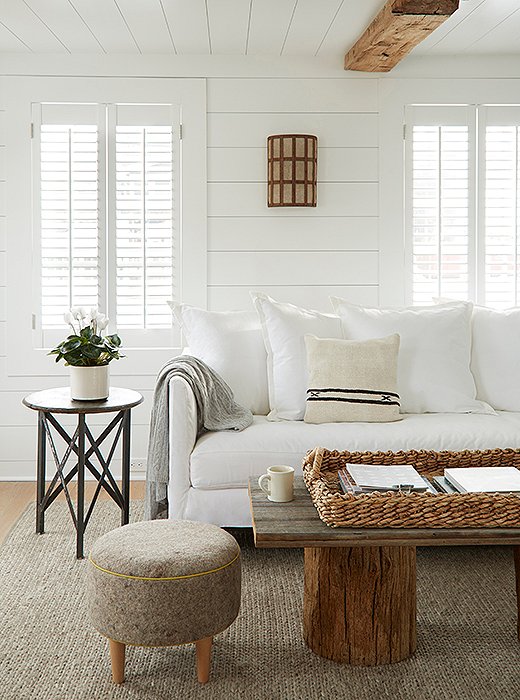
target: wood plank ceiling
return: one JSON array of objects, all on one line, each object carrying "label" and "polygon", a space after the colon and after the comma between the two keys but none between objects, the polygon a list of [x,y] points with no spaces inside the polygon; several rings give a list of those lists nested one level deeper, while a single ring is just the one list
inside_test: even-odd
[{"label": "wood plank ceiling", "polygon": [[[385,0],[0,0],[0,52],[135,54],[223,55],[320,56],[336,57],[340,66],[346,53],[385,4]],[[519,54],[520,18],[520,0],[463,0],[458,11],[414,50],[412,54]]]}]

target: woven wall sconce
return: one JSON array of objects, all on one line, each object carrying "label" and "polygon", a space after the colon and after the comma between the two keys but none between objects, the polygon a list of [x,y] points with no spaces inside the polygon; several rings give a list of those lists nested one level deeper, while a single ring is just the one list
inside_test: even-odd
[{"label": "woven wall sconce", "polygon": [[282,135],[272,135],[267,138],[268,158],[268,176],[267,203],[268,207],[316,207],[317,201],[317,137],[312,135],[298,134],[286,134]]}]

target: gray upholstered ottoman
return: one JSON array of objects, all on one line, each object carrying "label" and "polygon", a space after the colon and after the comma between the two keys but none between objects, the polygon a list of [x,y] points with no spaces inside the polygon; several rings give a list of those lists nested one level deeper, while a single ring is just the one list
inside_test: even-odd
[{"label": "gray upholstered ottoman", "polygon": [[124,681],[125,645],[150,646],[172,646],[196,642],[198,680],[203,683],[208,682],[212,637],[227,628],[235,619],[239,611],[241,586],[240,549],[235,539],[228,533],[213,525],[189,521],[154,520],[127,525],[107,533],[95,542],[89,558],[88,587],[87,592],[89,613],[94,627],[110,640],[113,681],[119,684]]}]

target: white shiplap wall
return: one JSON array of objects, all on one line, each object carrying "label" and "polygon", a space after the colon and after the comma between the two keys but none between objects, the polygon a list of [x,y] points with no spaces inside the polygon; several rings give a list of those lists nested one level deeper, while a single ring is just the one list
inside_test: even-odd
[{"label": "white shiplap wall", "polygon": [[5,160],[5,150],[6,146],[4,109],[0,103],[0,362],[5,362],[6,304],[6,208],[6,183]]},{"label": "white shiplap wall", "polygon": [[[378,303],[378,80],[334,78],[211,78],[207,80],[208,178],[208,308],[215,310],[251,308],[249,289],[267,292],[277,299],[328,310],[330,294],[343,296],[356,303]],[[31,391],[67,384],[66,372],[49,364],[49,376],[7,376],[5,346],[7,292],[5,274],[6,257],[5,178],[3,151],[8,145],[0,111],[0,479],[35,479],[36,414],[21,405],[22,398]],[[318,207],[314,209],[268,209],[266,205],[266,137],[272,133],[299,131],[316,134],[319,139],[318,172]],[[146,402],[133,412],[132,457],[146,457],[149,413],[152,401],[154,374],[158,368],[152,367],[142,376],[117,376],[117,385],[141,390]],[[103,426],[103,417],[90,421]]]},{"label": "white shiplap wall", "polygon": [[[378,131],[377,81],[324,78],[294,79],[223,79],[208,80],[208,308],[216,310],[250,307],[249,289],[261,290],[280,300],[330,310],[329,294],[342,295],[356,303],[378,303]],[[318,206],[314,208],[269,209],[266,205],[266,137],[271,133],[314,133],[319,139],[318,166]]]}]

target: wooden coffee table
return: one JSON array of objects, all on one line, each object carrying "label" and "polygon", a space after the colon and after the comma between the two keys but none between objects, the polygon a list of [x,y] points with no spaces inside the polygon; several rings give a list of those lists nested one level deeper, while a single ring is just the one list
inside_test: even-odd
[{"label": "wooden coffee table", "polygon": [[260,548],[304,548],[304,600],[303,617],[304,639],[308,647],[318,655],[338,662],[367,666],[398,662],[412,656],[416,647],[416,546],[467,545],[513,545],[516,579],[517,603],[519,607],[518,636],[520,640],[520,528],[454,529],[410,529],[332,528],[321,522],[301,476],[295,477],[295,499],[289,503],[273,503],[268,500],[254,478],[250,479],[249,488],[255,545]]}]

